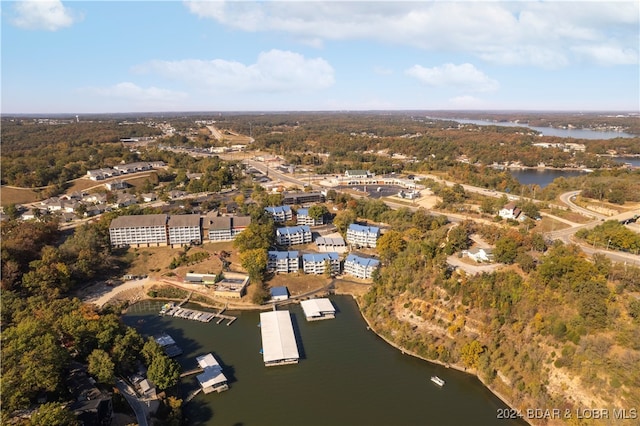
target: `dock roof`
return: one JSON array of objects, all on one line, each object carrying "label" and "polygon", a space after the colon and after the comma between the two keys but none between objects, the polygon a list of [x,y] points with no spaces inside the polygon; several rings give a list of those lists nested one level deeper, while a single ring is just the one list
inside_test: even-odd
[{"label": "dock roof", "polygon": [[263,359],[265,363],[272,363],[292,359],[299,359],[299,354],[294,333],[290,312],[286,310],[281,311],[273,311],[260,313],[261,332],[263,351]]},{"label": "dock roof", "polygon": [[222,368],[212,354],[210,353],[196,358],[196,359],[200,367],[205,371],[197,376],[197,378],[203,388],[228,382],[227,379],[222,372]]},{"label": "dock roof", "polygon": [[302,301],[301,304],[306,317],[316,317],[321,316],[325,314],[334,314],[336,310],[328,298],[319,298],[317,299],[313,299]]}]

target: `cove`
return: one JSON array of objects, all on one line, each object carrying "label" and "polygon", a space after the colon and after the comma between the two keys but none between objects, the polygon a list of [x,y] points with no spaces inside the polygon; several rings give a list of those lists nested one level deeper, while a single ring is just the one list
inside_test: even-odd
[{"label": "cove", "polygon": [[[220,394],[200,394],[184,407],[186,424],[207,426],[222,425],[252,426],[256,425],[339,426],[368,425],[372,426],[435,425],[525,425],[523,420],[504,420],[496,418],[508,407],[473,376],[424,361],[401,353],[368,329],[355,301],[349,296],[330,296],[337,310],[336,319],[307,323],[300,305],[294,304],[283,308],[291,311],[301,359],[299,364],[266,368],[259,353],[261,342],[258,311],[229,311],[238,319],[230,326],[157,316],[161,302],[142,302],[132,306],[124,316],[124,321],[146,335],[168,332],[185,352],[177,358],[185,371],[196,366],[195,356],[212,352],[220,362],[229,381],[230,389]],[[181,393],[183,398],[198,385],[193,376],[181,380]],[[447,382],[443,388],[436,387],[429,379],[436,374]]]}]

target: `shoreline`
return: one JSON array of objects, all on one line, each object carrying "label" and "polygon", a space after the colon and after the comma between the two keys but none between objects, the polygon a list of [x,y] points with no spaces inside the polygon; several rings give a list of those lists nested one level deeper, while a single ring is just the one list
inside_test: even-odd
[{"label": "shoreline", "polygon": [[[372,325],[364,314],[358,298],[355,294],[348,292],[341,292],[336,295],[351,296],[357,306],[361,317],[367,325],[367,329],[373,332],[387,344],[405,354],[419,359],[423,361],[449,368],[468,374],[477,378],[482,384],[487,389],[511,409],[516,410],[505,396],[490,386],[483,380],[480,377],[475,370],[468,369],[457,364],[452,364],[426,358],[402,347],[402,346],[390,340],[379,333]],[[226,310],[251,311],[259,311],[272,308],[274,306],[293,304],[300,304],[300,300],[294,299],[289,299],[278,304],[270,303],[259,305],[228,306]],[[153,298],[148,296],[144,298],[136,300],[136,303],[144,300],[171,301],[180,301],[179,299],[163,298]],[[199,301],[189,302],[208,308],[218,309],[218,306]],[[157,282],[161,284],[178,287],[184,289],[183,287],[165,282]],[[534,424],[524,419],[527,424],[533,425]]]}]

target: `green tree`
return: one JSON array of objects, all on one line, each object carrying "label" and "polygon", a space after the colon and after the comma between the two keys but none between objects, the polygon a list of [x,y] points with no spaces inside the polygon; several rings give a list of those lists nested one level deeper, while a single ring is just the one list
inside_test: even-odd
[{"label": "green tree", "polygon": [[264,275],[266,271],[268,258],[266,249],[251,249],[245,251],[240,254],[240,260],[242,267],[248,272],[251,282],[264,282]]},{"label": "green tree", "polygon": [[148,378],[161,390],[167,389],[177,384],[180,377],[180,368],[178,363],[167,356],[163,353],[162,355],[155,356],[148,368]]},{"label": "green tree", "polygon": [[318,205],[311,206],[308,210],[308,212],[309,216],[316,220],[317,220],[328,214],[329,212],[326,206],[322,204],[316,204]]},{"label": "green tree", "polygon": [[115,366],[108,353],[101,349],[94,349],[88,357],[88,370],[91,375],[95,376],[98,382],[106,384],[115,384],[115,374],[114,372]]},{"label": "green tree", "polygon": [[344,236],[349,226],[355,222],[357,217],[355,212],[349,209],[347,209],[337,213],[333,220],[333,224],[337,227],[338,231]]},{"label": "green tree", "polygon": [[75,415],[67,408],[65,404],[54,402],[41,404],[36,411],[31,416],[29,420],[29,426],[77,426],[79,423]]},{"label": "green tree", "polygon": [[383,263],[388,264],[406,248],[407,244],[403,237],[402,233],[394,230],[390,230],[381,235],[376,244],[376,248]]},{"label": "green tree", "polygon": [[508,236],[504,236],[497,240],[494,252],[494,259],[496,262],[510,264],[514,263],[518,255],[518,242]]}]

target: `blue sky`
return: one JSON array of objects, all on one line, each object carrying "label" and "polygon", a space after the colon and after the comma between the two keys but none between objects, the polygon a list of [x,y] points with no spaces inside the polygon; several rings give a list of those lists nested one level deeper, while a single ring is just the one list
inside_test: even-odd
[{"label": "blue sky", "polygon": [[373,1],[225,1],[1,1],[2,26],[1,53],[2,113],[74,113],[195,111],[374,110],[431,109],[605,110],[638,111],[640,102],[640,2],[616,1],[431,1],[395,2]]}]

